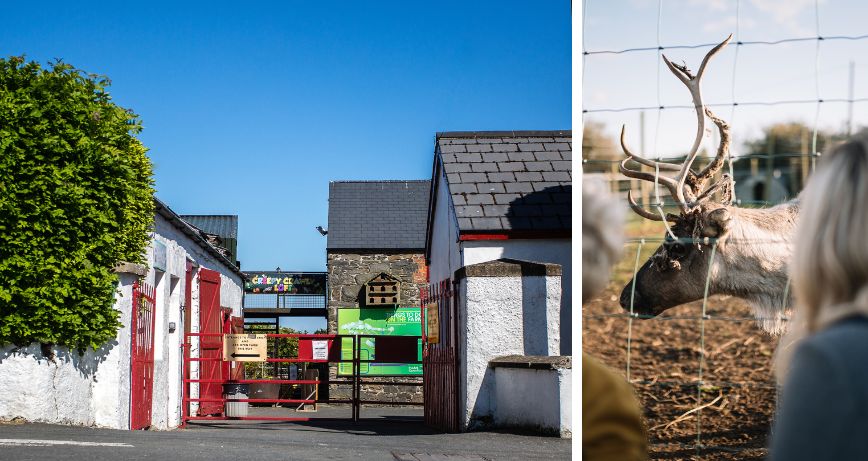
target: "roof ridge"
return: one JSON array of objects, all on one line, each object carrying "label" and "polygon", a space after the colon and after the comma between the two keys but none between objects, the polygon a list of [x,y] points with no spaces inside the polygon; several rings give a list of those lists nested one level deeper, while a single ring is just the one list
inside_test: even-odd
[{"label": "roof ridge", "polygon": [[329,181],[329,183],[393,183],[416,182],[430,182],[430,179],[413,179],[409,180],[337,180]]},{"label": "roof ridge", "polygon": [[458,137],[462,138],[473,137],[523,137],[546,136],[556,136],[571,135],[573,130],[516,130],[494,131],[448,131],[436,133],[436,138],[444,137],[449,138]]}]

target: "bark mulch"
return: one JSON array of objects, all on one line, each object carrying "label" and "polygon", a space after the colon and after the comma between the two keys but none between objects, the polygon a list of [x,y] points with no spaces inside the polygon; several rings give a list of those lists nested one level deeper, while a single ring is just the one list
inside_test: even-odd
[{"label": "bark mulch", "polygon": [[[732,297],[715,296],[708,299],[707,312],[711,318],[700,323],[702,301],[671,309],[654,319],[632,320],[629,377],[643,407],[651,459],[762,460],[767,454],[766,444],[775,407],[776,393],[772,372],[772,358],[777,339],[765,333],[755,325],[751,308],[743,301]],[[613,283],[599,296],[583,306],[583,349],[626,377],[629,321],[617,300],[621,288]],[[702,386],[699,385],[701,338],[701,323],[704,323],[704,343],[705,359],[702,366]]]}]

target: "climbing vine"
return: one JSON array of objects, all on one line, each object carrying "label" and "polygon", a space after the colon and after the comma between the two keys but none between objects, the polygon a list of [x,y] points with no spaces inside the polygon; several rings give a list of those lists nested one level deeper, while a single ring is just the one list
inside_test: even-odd
[{"label": "climbing vine", "polygon": [[143,262],[154,214],[152,167],[145,148],[136,137],[142,127],[137,115],[111,102],[108,78],[88,74],[60,61],[44,66],[18,57],[0,58],[0,344],[53,343],[77,348],[98,347],[114,337],[121,324],[114,306],[117,278],[112,269],[119,261]]}]

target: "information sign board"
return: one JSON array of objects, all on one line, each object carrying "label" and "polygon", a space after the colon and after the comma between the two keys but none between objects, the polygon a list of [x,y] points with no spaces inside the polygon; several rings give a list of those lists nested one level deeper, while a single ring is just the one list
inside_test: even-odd
[{"label": "information sign board", "polygon": [[226,334],[224,337],[223,361],[265,361],[267,358],[267,337],[263,334]]},{"label": "information sign board", "polygon": [[[338,319],[338,334],[345,335],[362,335],[421,336],[421,313],[419,307],[401,307],[395,308],[389,308],[337,309]],[[364,376],[380,376],[387,375],[418,376],[422,375],[422,364],[368,363],[360,363],[360,373]],[[361,360],[371,360],[376,359],[374,352],[375,346],[375,338],[368,338],[362,337],[359,352]],[[352,338],[342,338],[341,347],[341,359],[346,360],[352,360],[353,356],[352,345]],[[352,375],[352,363],[340,363],[338,369],[338,375]],[[422,351],[421,338],[417,343],[417,359],[421,361]]]},{"label": "information sign board", "polygon": [[438,305],[435,301],[434,303],[429,303],[426,307],[426,336],[428,343],[435,344],[439,344],[439,309]]}]

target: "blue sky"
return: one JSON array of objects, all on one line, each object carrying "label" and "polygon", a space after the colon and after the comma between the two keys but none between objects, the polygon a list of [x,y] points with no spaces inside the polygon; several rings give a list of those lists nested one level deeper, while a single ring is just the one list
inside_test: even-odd
[{"label": "blue sky", "polygon": [[[816,36],[818,31],[821,36],[859,36],[868,34],[865,21],[868,5],[858,0],[696,0],[670,1],[645,0],[588,0],[583,3],[583,48],[588,51],[657,46],[659,33],[660,46],[719,43],[731,32],[743,41],[767,41]],[[849,62],[855,65],[854,98],[868,98],[868,39],[856,40],[824,40],[817,53],[817,41],[764,45],[728,46],[710,64],[703,82],[704,101],[711,103],[847,98],[849,89]],[[583,59],[583,105],[585,109],[658,106],[658,74],[660,91],[659,105],[690,105],[690,96],[653,51],[590,55]],[[773,123],[797,121],[826,130],[842,130],[848,117],[847,103],[823,103],[817,116],[817,104],[813,103],[759,107],[720,107],[715,111],[732,125],[733,153],[737,156],[744,142],[761,135],[761,128]],[[675,110],[660,111],[646,111],[646,155],[667,156],[685,152],[693,141],[696,118],[692,109]],[[627,125],[628,143],[639,147],[639,111],[587,114],[583,120],[603,123],[610,135],[615,136],[623,123]],[[694,71],[709,48],[665,50],[665,54],[675,62],[684,62]],[[868,125],[868,103],[858,102],[853,105],[853,124],[857,127]],[[714,139],[706,137],[707,147],[714,148]],[[658,30],[658,5],[662,6]]]},{"label": "blue sky", "polygon": [[424,179],[430,176],[435,131],[463,130],[570,129],[571,104],[570,2],[566,1],[410,2],[254,2],[240,8],[238,2],[119,2],[96,5],[73,2],[11,2],[4,5],[0,55],[23,55],[43,63],[55,57],[91,73],[106,74],[113,82],[110,91],[117,103],[138,112],[145,126],[141,137],[155,165],[157,195],[179,214],[239,214],[239,256],[243,269],[325,270],[325,240],[313,228],[327,225],[328,181],[352,179]]}]

